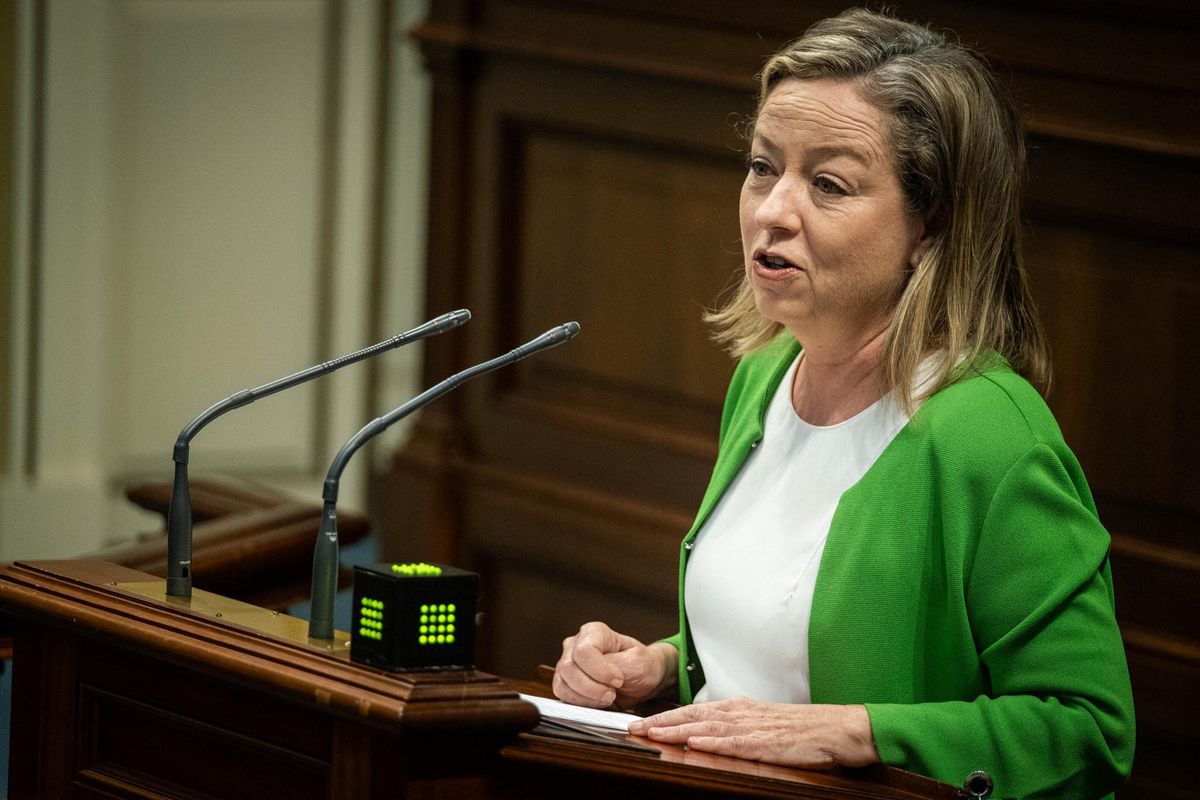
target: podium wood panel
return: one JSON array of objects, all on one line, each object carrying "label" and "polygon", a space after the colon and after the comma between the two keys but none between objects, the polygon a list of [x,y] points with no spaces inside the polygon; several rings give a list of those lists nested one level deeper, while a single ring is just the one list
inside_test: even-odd
[{"label": "podium wood panel", "polygon": [[394,798],[707,797],[868,798],[907,800],[957,798],[954,788],[890,768],[819,773],[765,765],[664,746],[661,757],[546,737],[531,731],[539,716],[507,682],[477,671],[393,675],[349,662],[347,652],[300,636],[277,636],[215,616],[219,598],[188,601],[148,596],[143,588],[150,575],[101,561],[20,562],[0,571],[0,608],[15,619],[13,732],[10,783],[11,800],[38,798],[289,798]]}]

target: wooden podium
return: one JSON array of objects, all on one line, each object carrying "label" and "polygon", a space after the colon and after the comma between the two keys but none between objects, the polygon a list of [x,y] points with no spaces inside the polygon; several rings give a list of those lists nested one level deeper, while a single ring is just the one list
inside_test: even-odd
[{"label": "wooden podium", "polygon": [[0,571],[0,608],[13,618],[15,638],[10,799],[21,800],[60,798],[285,798],[442,798],[635,797],[957,798],[954,788],[887,767],[829,773],[795,770],[664,747],[661,756],[544,736],[532,731],[539,715],[507,682],[480,672],[389,674],[349,662],[348,643],[342,635],[331,645],[307,639],[305,621],[198,590],[190,601],[164,598],[162,579],[102,561],[21,562]]}]

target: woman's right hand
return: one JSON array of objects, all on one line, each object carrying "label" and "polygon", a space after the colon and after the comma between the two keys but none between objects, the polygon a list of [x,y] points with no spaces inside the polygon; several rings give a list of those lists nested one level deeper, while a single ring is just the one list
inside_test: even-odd
[{"label": "woman's right hand", "polygon": [[647,646],[634,638],[615,632],[602,622],[589,622],[582,626],[578,633],[564,640],[562,654],[556,666],[552,686],[554,693],[560,700],[577,705],[602,708],[615,704],[623,708],[628,708],[645,699],[656,695],[675,683],[679,651],[671,645],[662,641]]}]

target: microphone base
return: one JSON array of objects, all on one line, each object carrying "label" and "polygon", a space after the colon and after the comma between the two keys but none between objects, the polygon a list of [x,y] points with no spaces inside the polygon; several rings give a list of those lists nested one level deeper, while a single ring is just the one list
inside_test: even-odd
[{"label": "microphone base", "polygon": [[166,596],[187,599],[192,598],[192,583],[190,578],[176,577],[168,577],[166,580]]},{"label": "microphone base", "polygon": [[309,623],[308,632],[308,637],[313,639],[326,640],[333,640],[335,633],[335,629],[333,620],[323,620],[311,619]]}]

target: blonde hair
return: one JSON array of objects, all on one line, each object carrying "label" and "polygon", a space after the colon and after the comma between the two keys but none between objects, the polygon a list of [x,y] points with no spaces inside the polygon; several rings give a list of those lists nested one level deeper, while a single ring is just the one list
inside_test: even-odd
[{"label": "blonde hair", "polygon": [[[1045,395],[1051,378],[1048,349],[1029,289],[1022,259],[1019,202],[1026,161],[1023,132],[1015,105],[981,58],[963,46],[928,28],[862,9],[852,9],[819,22],[768,60],[760,74],[759,109],[777,83],[788,78],[808,79],[829,78],[852,81],[865,99],[885,115],[895,165],[909,209],[933,221],[931,246],[909,274],[886,335],[881,366],[882,385],[892,388],[903,407],[911,413],[916,403],[1000,355]],[[714,338],[738,357],[765,345],[783,329],[781,324],[764,319],[756,309],[752,290],[744,278],[725,306],[704,316],[714,327]],[[917,369],[932,350],[941,354],[932,378],[918,396],[911,394]]]}]

